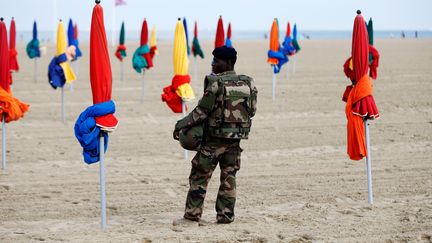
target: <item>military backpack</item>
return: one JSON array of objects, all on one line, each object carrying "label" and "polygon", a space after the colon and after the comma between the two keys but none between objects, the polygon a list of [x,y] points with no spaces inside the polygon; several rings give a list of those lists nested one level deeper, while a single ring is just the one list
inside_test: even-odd
[{"label": "military backpack", "polygon": [[218,93],[216,100],[215,110],[210,115],[207,122],[205,130],[207,135],[215,137],[233,139],[247,139],[252,123],[251,119],[255,112],[254,107],[256,103],[256,91],[251,78],[245,75],[222,75],[220,76],[208,76],[212,81],[216,81],[218,85]]}]

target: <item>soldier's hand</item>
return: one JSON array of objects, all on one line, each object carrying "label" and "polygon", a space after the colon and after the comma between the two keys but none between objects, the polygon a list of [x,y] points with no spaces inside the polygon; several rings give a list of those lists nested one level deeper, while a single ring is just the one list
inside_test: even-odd
[{"label": "soldier's hand", "polygon": [[174,130],[173,135],[173,137],[175,140],[179,140],[179,130]]}]

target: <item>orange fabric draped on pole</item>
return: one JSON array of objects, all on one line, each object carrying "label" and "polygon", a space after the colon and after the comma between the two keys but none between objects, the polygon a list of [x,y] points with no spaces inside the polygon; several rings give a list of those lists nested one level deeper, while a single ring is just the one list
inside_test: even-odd
[{"label": "orange fabric draped on pole", "polygon": [[347,151],[350,159],[355,160],[359,160],[366,156],[367,152],[365,142],[365,137],[363,119],[362,117],[354,113],[353,110],[354,104],[361,101],[364,98],[371,95],[373,91],[371,82],[367,74],[361,78],[351,90],[348,98],[345,111],[348,122],[347,125],[347,134],[348,142]]}]

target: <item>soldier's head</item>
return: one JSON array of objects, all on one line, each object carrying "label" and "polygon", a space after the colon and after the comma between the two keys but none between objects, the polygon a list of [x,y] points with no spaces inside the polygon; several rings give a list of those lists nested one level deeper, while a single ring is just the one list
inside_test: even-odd
[{"label": "soldier's head", "polygon": [[221,47],[216,47],[212,53],[214,57],[212,63],[212,72],[216,74],[221,73],[226,71],[230,71],[234,70],[234,66],[236,62],[237,58],[237,53],[235,49],[230,47],[223,46]]}]

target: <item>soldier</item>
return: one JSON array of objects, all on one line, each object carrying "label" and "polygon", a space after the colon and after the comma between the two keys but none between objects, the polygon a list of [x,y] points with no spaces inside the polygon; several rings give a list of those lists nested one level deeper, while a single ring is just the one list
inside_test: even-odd
[{"label": "soldier", "polygon": [[[240,167],[240,159],[241,155],[240,140],[247,139],[251,127],[252,119],[256,112],[257,92],[253,79],[245,75],[237,75],[234,68],[237,57],[236,49],[223,46],[215,49],[212,53],[214,57],[212,64],[212,74],[205,76],[204,93],[197,106],[192,112],[176,123],[173,135],[176,140],[180,139],[182,146],[191,150],[191,143],[197,152],[191,162],[192,167],[189,179],[190,187],[187,196],[184,217],[185,221],[199,221],[202,214],[204,201],[208,184],[211,178],[212,174],[218,163],[221,171],[220,180],[220,185],[216,201],[217,223],[227,224],[234,221],[234,210],[236,199],[236,174]],[[194,140],[188,142],[182,141],[182,138]]]}]

